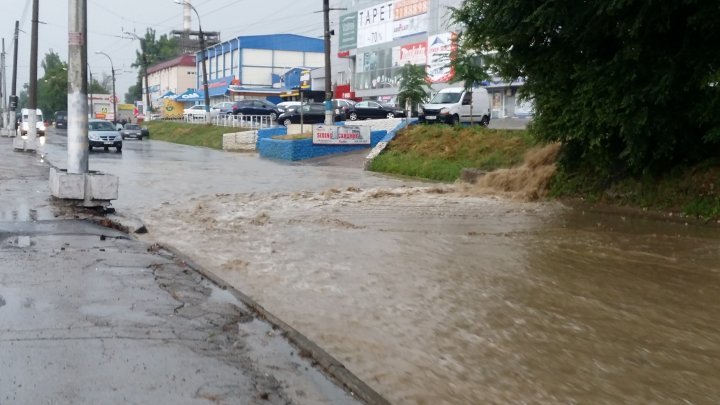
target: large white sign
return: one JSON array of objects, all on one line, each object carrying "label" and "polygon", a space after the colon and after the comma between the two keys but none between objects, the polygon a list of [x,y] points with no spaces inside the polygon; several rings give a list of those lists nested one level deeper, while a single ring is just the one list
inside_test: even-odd
[{"label": "large white sign", "polygon": [[396,66],[403,66],[407,64],[422,65],[427,65],[427,41],[422,41],[393,48],[393,64]]},{"label": "large white sign", "polygon": [[418,34],[423,33],[428,31],[428,14],[422,14],[398,20],[393,22],[393,37],[395,39]]},{"label": "large white sign", "polygon": [[313,144],[347,145],[348,144],[371,144],[371,128],[368,126],[337,126],[333,125],[329,126],[321,124],[317,124],[313,126]]},{"label": "large white sign", "polygon": [[450,59],[453,48],[455,46],[454,41],[455,33],[444,33],[442,34],[430,36],[428,40],[428,55],[427,72],[429,80],[433,83],[447,82],[453,78],[454,72],[450,65]]},{"label": "large white sign", "polygon": [[386,2],[358,11],[357,32],[357,47],[360,48],[388,42],[393,39],[393,2]]}]

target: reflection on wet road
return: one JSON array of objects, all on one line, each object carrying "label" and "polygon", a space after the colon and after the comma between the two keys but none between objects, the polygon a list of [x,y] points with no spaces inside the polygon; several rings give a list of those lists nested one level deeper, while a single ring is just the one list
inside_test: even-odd
[{"label": "reflection on wet road", "polygon": [[289,165],[238,155],[161,143],[128,141],[121,158],[100,153],[91,155],[91,166],[121,175],[121,200],[114,205],[140,213],[149,225],[151,237],[180,248],[314,340],[394,403],[441,404],[509,403],[717,403],[720,399],[720,230],[716,227],[693,226],[587,212],[552,203],[520,203],[495,198],[440,192],[435,188],[399,187],[403,182],[349,168]]}]

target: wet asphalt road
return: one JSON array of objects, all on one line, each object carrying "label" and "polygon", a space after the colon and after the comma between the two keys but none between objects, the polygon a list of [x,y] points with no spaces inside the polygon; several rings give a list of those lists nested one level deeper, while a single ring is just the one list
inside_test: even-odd
[{"label": "wet asphalt road", "polygon": [[95,224],[92,215],[59,205],[50,198],[48,190],[48,168],[36,154],[12,151],[12,139],[0,137],[0,404],[105,404],[150,403],[205,404],[270,403],[275,404],[358,403],[355,399],[318,370],[269,323],[259,318],[233,295],[209,282],[168,252],[130,238],[126,234]]}]

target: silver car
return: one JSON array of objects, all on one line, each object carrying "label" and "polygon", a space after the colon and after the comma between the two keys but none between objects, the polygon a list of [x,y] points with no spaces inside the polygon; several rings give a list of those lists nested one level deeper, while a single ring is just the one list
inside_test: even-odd
[{"label": "silver car", "polygon": [[120,132],[123,140],[129,138],[133,138],[141,140],[143,139],[142,128],[138,124],[127,123],[124,127]]},{"label": "silver car", "polygon": [[95,147],[102,147],[107,151],[110,147],[114,147],[119,154],[122,149],[122,137],[119,131],[115,129],[113,123],[105,120],[92,119],[88,121],[88,127],[89,149],[91,150]]}]

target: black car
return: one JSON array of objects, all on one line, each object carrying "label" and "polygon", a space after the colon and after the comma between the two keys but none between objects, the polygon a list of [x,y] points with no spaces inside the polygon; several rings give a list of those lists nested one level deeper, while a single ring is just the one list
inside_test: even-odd
[{"label": "black car", "polygon": [[365,119],[377,119],[388,118],[405,117],[405,112],[401,109],[384,105],[374,101],[364,101],[356,103],[352,106],[348,107],[346,111],[347,119],[351,121]]},{"label": "black car", "polygon": [[233,103],[231,111],[232,115],[267,115],[272,122],[276,121],[280,113],[276,105],[266,100],[254,99],[252,100],[240,100]]},{"label": "black car", "polygon": [[[303,123],[309,124],[320,123],[324,123],[325,119],[325,107],[323,103],[307,103],[293,110],[280,114],[277,120],[278,124],[286,126],[300,123],[302,113]],[[335,122],[343,120],[343,114],[336,109],[333,110],[334,116],[333,118]]]},{"label": "black car", "polygon": [[55,124],[55,128],[60,129],[67,129],[67,112],[65,111],[57,111],[54,118]]},{"label": "black car", "polygon": [[139,124],[127,123],[120,132],[123,140],[131,137],[137,139],[142,140],[143,138],[142,129]]}]

